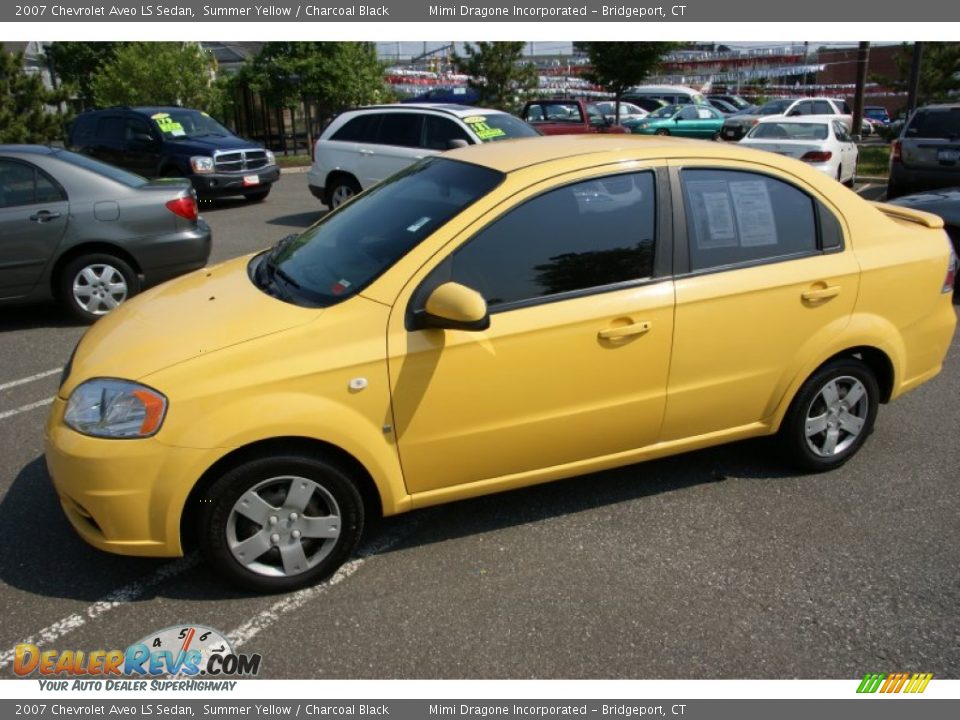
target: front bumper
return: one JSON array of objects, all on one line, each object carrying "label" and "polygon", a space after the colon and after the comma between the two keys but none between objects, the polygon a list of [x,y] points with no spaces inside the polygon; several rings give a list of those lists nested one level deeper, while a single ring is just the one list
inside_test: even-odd
[{"label": "front bumper", "polygon": [[67,402],[57,396],[53,403],[45,433],[45,452],[47,467],[67,519],[84,540],[100,550],[124,555],[172,557],[183,555],[180,538],[180,519],[190,490],[211,461],[209,451],[166,446],[153,438],[126,440],[92,438],[73,431],[62,422]]},{"label": "front bumper", "polygon": [[[198,175],[190,175],[190,179],[198,195],[204,197],[220,196],[255,193],[266,189],[280,178],[280,167],[273,165],[246,171],[226,173],[220,172]],[[251,182],[252,178],[256,178],[256,182]]]}]

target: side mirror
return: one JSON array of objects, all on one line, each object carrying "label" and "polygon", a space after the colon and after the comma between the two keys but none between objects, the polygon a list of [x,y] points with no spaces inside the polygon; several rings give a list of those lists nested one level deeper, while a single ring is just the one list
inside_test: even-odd
[{"label": "side mirror", "polygon": [[434,289],[427,299],[424,310],[416,313],[415,330],[427,327],[471,331],[485,331],[490,325],[490,319],[486,302],[478,292],[458,283],[447,282]]},{"label": "side mirror", "polygon": [[457,138],[453,139],[450,139],[447,144],[447,149],[455,149],[459,148],[468,147],[469,143],[465,140],[461,138]]},{"label": "side mirror", "polygon": [[858,143],[862,142],[862,135],[858,134],[854,134],[851,138],[853,142]]}]

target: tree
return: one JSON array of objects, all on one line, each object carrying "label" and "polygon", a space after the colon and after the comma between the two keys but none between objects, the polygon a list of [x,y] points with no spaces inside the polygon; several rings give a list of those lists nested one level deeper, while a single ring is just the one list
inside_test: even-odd
[{"label": "tree", "polygon": [[200,109],[213,114],[220,114],[223,97],[222,86],[214,81],[217,65],[212,55],[193,43],[167,42],[133,42],[120,44],[111,60],[97,72],[91,84],[93,99],[98,106],[125,105],[175,105]]},{"label": "tree", "polygon": [[[960,89],[960,42],[929,42],[923,44],[923,54],[920,70],[920,78],[918,98],[919,104],[949,99],[951,92]],[[871,75],[871,79],[883,85],[900,90],[907,90],[913,51],[913,43],[904,43],[894,59],[897,67],[899,78],[894,79],[875,74]]]},{"label": "tree", "polygon": [[63,137],[61,119],[50,108],[61,100],[60,94],[46,90],[39,75],[27,73],[24,68],[23,52],[8,54],[0,43],[0,143],[47,143]]},{"label": "tree", "polygon": [[638,42],[617,41],[613,42],[579,42],[574,44],[576,48],[587,53],[591,64],[591,69],[584,73],[582,77],[614,94],[616,103],[615,122],[619,123],[620,101],[624,93],[630,88],[641,83],[659,66],[662,58],[677,45],[669,42]]},{"label": "tree", "polygon": [[55,42],[46,47],[45,54],[46,62],[55,83],[59,82],[69,94],[76,97],[81,110],[94,106],[94,97],[92,87],[93,82],[102,68],[112,62],[120,42],[90,42],[72,41],[70,42]]},{"label": "tree", "polygon": [[284,107],[294,107],[306,98],[316,103],[324,114],[332,114],[353,106],[382,102],[390,97],[383,78],[384,65],[377,57],[375,45],[364,42],[268,42],[248,66],[244,67],[241,76],[253,90],[260,93],[271,103]]},{"label": "tree", "polygon": [[535,67],[523,61],[522,55],[525,42],[479,42],[465,44],[465,56],[453,55],[452,61],[457,71],[469,76],[468,85],[479,93],[479,104],[490,107],[507,110],[518,104],[518,97],[537,87],[538,75]]}]

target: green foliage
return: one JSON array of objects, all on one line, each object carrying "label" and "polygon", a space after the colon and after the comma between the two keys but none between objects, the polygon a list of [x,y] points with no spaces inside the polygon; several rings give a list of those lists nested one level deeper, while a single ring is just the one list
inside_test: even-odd
[{"label": "green foliage", "polygon": [[69,42],[54,42],[47,47],[45,53],[47,65],[56,81],[61,84],[68,93],[76,98],[81,110],[94,106],[94,98],[92,84],[100,69],[108,64],[114,59],[119,42],[89,42],[71,41]]},{"label": "green foliage", "polygon": [[[924,42],[922,52],[918,98],[918,104],[949,100],[951,93],[960,89],[960,42]],[[913,43],[903,43],[900,51],[894,59],[898,70],[899,78],[893,79],[875,74],[871,75],[871,79],[882,84],[904,91],[908,89],[913,53]]]},{"label": "green foliage", "polygon": [[665,55],[677,46],[677,43],[665,42],[640,42],[617,41],[613,42],[577,42],[574,47],[587,53],[590,60],[591,70],[583,74],[584,78],[611,93],[619,100],[630,87],[640,84],[656,70]]},{"label": "green foliage", "polygon": [[46,90],[39,75],[27,73],[24,68],[23,53],[7,53],[0,43],[0,143],[47,143],[63,137],[61,120],[50,106],[56,104],[62,99],[60,94]]},{"label": "green foliage", "polygon": [[537,87],[538,75],[535,67],[523,61],[524,42],[481,42],[465,44],[465,56],[453,55],[452,60],[457,71],[470,77],[468,84],[479,93],[479,104],[498,109],[509,110],[518,105],[522,97]]},{"label": "green foliage", "polygon": [[116,49],[114,58],[98,71],[91,84],[94,102],[101,107],[116,105],[176,105],[199,109],[217,115],[222,110],[223,88],[213,80],[217,64],[212,55],[193,43],[167,42],[132,42],[120,44]]},{"label": "green foliage", "polygon": [[272,103],[284,107],[294,107],[304,99],[312,100],[326,113],[335,113],[353,106],[382,102],[392,97],[392,93],[385,85],[383,76],[384,64],[378,61],[374,44],[362,42],[267,42],[261,51],[241,72],[239,79]]}]

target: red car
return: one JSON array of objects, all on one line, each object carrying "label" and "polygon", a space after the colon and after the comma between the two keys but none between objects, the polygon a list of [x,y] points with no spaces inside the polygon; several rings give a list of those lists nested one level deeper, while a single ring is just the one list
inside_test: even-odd
[{"label": "red car", "polygon": [[628,134],[630,129],[611,123],[595,105],[581,100],[556,99],[528,101],[524,107],[520,117],[544,135],[580,134],[593,133]]}]

